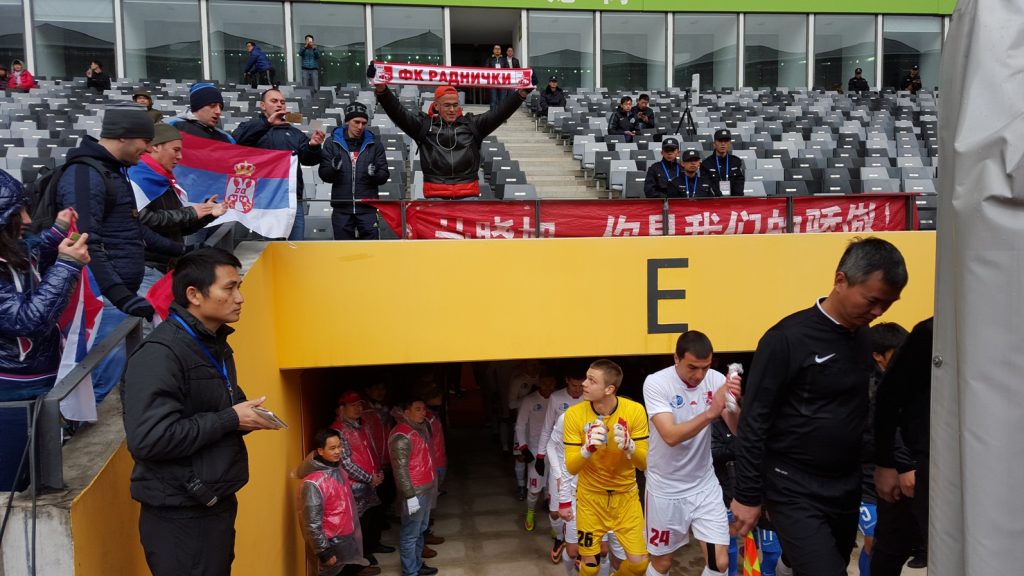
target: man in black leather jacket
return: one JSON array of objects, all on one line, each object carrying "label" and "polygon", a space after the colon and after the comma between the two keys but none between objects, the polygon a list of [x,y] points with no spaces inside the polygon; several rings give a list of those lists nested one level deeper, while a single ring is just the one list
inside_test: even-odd
[{"label": "man in black leather jacket", "polygon": [[[375,84],[376,99],[395,124],[418,143],[424,180],[423,195],[427,198],[446,198],[450,199],[480,196],[478,170],[481,159],[480,147],[483,139],[494,131],[520,107],[533,87],[518,89],[500,102],[497,109],[479,115],[463,113],[456,88],[447,84],[436,88],[434,101],[429,113],[412,113],[405,109],[385,84]],[[367,71],[371,82],[376,73],[376,69],[372,64]]]}]

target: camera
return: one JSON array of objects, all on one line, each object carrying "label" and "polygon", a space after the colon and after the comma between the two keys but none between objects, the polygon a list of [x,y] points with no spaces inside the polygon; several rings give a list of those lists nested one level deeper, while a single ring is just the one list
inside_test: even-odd
[{"label": "camera", "polygon": [[187,482],[186,487],[188,492],[192,497],[205,506],[210,507],[214,506],[219,500],[218,496],[207,486],[203,482],[194,476]]}]

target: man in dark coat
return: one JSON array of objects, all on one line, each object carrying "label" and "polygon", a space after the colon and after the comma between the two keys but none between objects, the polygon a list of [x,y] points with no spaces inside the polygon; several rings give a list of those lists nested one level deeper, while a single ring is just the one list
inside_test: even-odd
[{"label": "man in dark coat", "polygon": [[358,229],[358,239],[380,239],[375,207],[358,201],[362,199],[375,199],[379,197],[378,186],[387,182],[390,176],[384,147],[376,141],[374,134],[367,128],[368,116],[365,104],[354,102],[345,108],[345,124],[334,130],[331,139],[324,144],[319,171],[320,178],[332,185],[331,199],[333,236],[335,240],[354,240]]}]

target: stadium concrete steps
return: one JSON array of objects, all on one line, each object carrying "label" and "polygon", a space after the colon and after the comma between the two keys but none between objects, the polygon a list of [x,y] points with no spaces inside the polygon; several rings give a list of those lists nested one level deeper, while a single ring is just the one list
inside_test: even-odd
[{"label": "stadium concrete steps", "polygon": [[588,186],[580,169],[579,162],[572,158],[571,149],[567,150],[549,134],[537,130],[535,121],[525,108],[512,116],[495,134],[508,151],[511,159],[519,162],[520,167],[526,175],[527,182],[535,186],[539,198],[544,199],[556,198],[587,199],[607,198],[607,192],[598,190],[592,186]]}]

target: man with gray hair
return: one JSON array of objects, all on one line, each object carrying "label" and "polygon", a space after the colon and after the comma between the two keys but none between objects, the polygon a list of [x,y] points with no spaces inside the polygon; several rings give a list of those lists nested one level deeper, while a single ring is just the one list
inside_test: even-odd
[{"label": "man with gray hair", "polygon": [[831,293],[809,308],[788,316],[767,331],[758,344],[743,393],[744,403],[736,439],[735,492],[731,508],[734,518],[732,532],[742,536],[755,526],[764,508],[776,528],[788,560],[797,575],[845,576],[857,532],[861,483],[860,452],[868,411],[868,382],[873,364],[868,326],[898,299],[909,278],[901,252],[888,241],[873,237],[851,241],[840,260]]},{"label": "man with gray hair", "polygon": [[[144,107],[132,103],[106,106],[99,141],[86,135],[78,147],[67,153],[67,168],[62,168],[57,185],[58,209],[73,207],[79,214],[77,224],[79,231],[88,233],[90,251],[92,258],[89,268],[99,285],[104,303],[104,310],[95,340],[97,344],[129,315],[152,320],[154,309],[146,299],[137,294],[145,272],[145,254],[147,250],[168,256],[182,256],[186,250],[183,245],[164,238],[140,222],[134,191],[126,176],[127,168],[136,165],[149,148],[155,132],[154,126]],[[120,377],[125,361],[124,350],[122,346],[100,364],[91,375],[97,404],[107,395]]]}]

